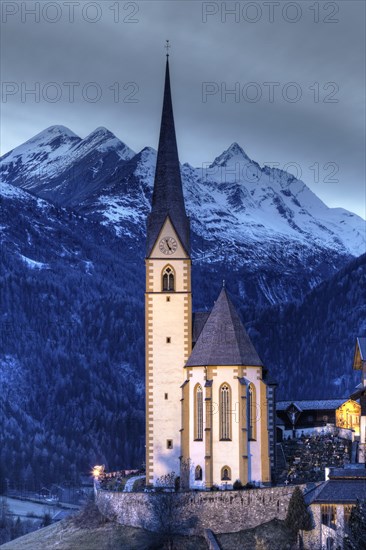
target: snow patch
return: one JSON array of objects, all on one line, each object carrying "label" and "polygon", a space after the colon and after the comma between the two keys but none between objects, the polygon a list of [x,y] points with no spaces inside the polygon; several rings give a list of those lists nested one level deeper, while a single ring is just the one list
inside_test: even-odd
[{"label": "snow patch", "polygon": [[19,254],[19,255],[24,263],[30,268],[33,269],[48,269],[49,267],[49,265],[45,263],[36,261],[21,254]]}]

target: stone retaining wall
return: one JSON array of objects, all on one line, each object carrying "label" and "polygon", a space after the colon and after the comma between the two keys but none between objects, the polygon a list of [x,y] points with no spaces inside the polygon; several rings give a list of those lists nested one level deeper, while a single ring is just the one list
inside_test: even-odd
[{"label": "stone retaining wall", "polygon": [[289,501],[295,486],[235,491],[168,493],[133,493],[113,492],[96,489],[96,504],[103,515],[124,525],[142,528],[152,531],[163,531],[191,535],[195,534],[202,535],[204,529],[209,529],[216,533],[222,533],[233,532],[251,528],[276,518],[285,520]]}]

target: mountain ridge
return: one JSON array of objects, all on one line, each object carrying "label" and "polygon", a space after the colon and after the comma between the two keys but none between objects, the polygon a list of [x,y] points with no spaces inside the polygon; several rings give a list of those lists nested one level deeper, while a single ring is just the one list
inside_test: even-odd
[{"label": "mountain ridge", "polygon": [[[235,142],[211,163],[203,163],[199,169],[183,163],[181,170],[187,212],[191,219],[192,247],[192,258],[200,273],[210,265],[217,272],[223,267],[236,271],[243,287],[243,295],[257,302],[259,307],[280,302],[299,300],[312,288],[346,264],[349,260],[365,251],[365,221],[344,209],[330,209],[301,181],[277,168],[261,167],[249,158],[241,147]],[[51,127],[0,159],[0,181],[23,188],[34,195],[74,211],[108,228],[131,249],[135,248],[143,261],[144,250],[141,244],[145,238],[145,224],[150,208],[157,152],[151,147],[146,147],[136,154],[104,127],[98,128],[83,140],[64,127]]]}]

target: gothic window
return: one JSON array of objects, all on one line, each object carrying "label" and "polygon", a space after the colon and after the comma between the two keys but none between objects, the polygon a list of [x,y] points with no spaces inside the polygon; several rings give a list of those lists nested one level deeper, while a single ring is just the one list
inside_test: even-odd
[{"label": "gothic window", "polygon": [[195,402],[195,440],[203,441],[203,393],[201,385],[197,385],[195,389],[194,404]]},{"label": "gothic window", "polygon": [[202,468],[199,466],[198,465],[195,469],[195,480],[202,480]]},{"label": "gothic window", "polygon": [[230,440],[231,438],[230,413],[231,409],[231,400],[230,389],[229,385],[225,383],[221,386],[220,393],[220,440]]},{"label": "gothic window", "polygon": [[175,290],[174,283],[174,271],[172,267],[170,266],[166,266],[163,271],[162,276],[162,285],[163,291],[165,291],[170,292]]},{"label": "gothic window", "polygon": [[256,390],[254,384],[250,383],[248,390],[248,420],[249,440],[256,440]]},{"label": "gothic window", "polygon": [[224,466],[221,471],[221,480],[223,481],[227,481],[231,480],[231,470],[228,466]]}]

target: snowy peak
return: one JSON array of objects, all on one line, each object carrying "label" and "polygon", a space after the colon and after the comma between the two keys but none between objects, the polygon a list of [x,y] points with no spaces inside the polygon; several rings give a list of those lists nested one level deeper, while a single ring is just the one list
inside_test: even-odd
[{"label": "snowy peak", "polygon": [[[265,261],[282,242],[290,250],[289,257],[302,249],[302,255],[333,252],[347,256],[357,256],[365,252],[365,221],[357,216],[342,209],[329,209],[303,182],[287,172],[266,166],[262,167],[248,157],[242,148],[235,142],[210,164],[204,162],[201,169],[185,164],[181,168],[182,180],[187,209],[192,221],[192,229],[200,239],[208,239],[216,249],[213,258],[225,253],[223,243],[230,242],[243,256],[242,262],[248,262],[251,252],[256,261]],[[156,161],[156,150],[146,147],[136,154],[106,128],[98,127],[83,140],[63,126],[53,126],[0,159],[0,174],[2,181],[27,190],[42,198],[74,209],[109,226],[119,235],[141,236],[141,226],[150,208]],[[261,249],[261,259],[256,257]]]},{"label": "snowy peak", "polygon": [[20,147],[27,145],[35,144],[39,145],[41,144],[46,145],[54,142],[59,139],[60,143],[66,143],[70,141],[74,142],[82,139],[68,128],[62,125],[54,125],[49,127],[42,131],[32,138],[30,139],[21,146]]},{"label": "snowy peak", "polygon": [[86,138],[82,139],[67,128],[62,126],[53,126],[48,128],[12,151],[0,158],[0,176],[3,181],[30,191],[43,198],[67,206],[78,204],[89,196],[96,193],[105,185],[105,181],[115,178],[125,163],[135,156],[135,153],[106,128],[100,127],[89,134]]},{"label": "snowy peak", "polygon": [[230,145],[231,146],[215,159],[211,164],[210,167],[221,166],[228,166],[240,162],[250,162],[249,158],[241,147],[235,142]]},{"label": "snowy peak", "polygon": [[111,132],[107,129],[103,127],[98,127],[79,143],[75,150],[84,154],[89,150],[93,150],[94,149],[102,153],[116,152],[121,159],[122,160],[129,160],[136,154]]},{"label": "snowy peak", "polygon": [[62,136],[66,138],[75,138],[80,139],[80,137],[67,127],[62,125],[54,125],[47,128],[43,131],[38,134],[38,136],[44,135],[49,136],[52,138],[52,136]]},{"label": "snowy peak", "polygon": [[14,163],[19,164],[29,163],[33,160],[45,160],[46,154],[50,154],[53,158],[57,152],[63,154],[82,139],[65,126],[58,125],[47,128],[35,136],[6,154],[1,159],[1,165]]}]

